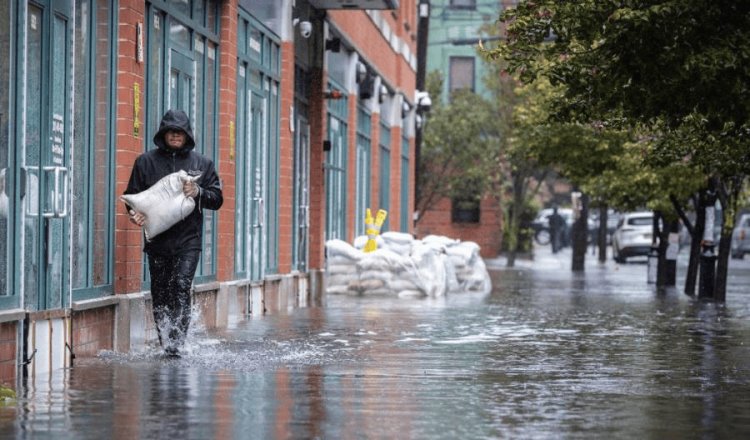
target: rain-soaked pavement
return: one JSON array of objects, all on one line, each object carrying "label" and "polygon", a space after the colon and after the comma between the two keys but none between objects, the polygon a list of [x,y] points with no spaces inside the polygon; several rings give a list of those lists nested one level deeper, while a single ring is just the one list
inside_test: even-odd
[{"label": "rain-soaked pavement", "polygon": [[737,439],[750,436],[750,261],[733,262],[726,307],[695,301],[677,291],[658,294],[646,282],[646,264],[604,265],[589,261],[584,275],[569,272],[569,251],[555,256],[542,249],[534,263],[520,261],[516,269],[503,269],[500,261],[492,261],[494,290],[489,296],[455,295],[441,299],[328,297],[326,307],[314,307],[243,322],[222,333],[198,332],[190,337],[194,353],[179,360],[166,359],[154,352],[128,355],[105,353],[95,359],[77,360],[74,368],[42,383],[30,383],[15,402],[0,408],[1,438],[68,439],[286,439],[384,438],[445,439],[516,438]]}]

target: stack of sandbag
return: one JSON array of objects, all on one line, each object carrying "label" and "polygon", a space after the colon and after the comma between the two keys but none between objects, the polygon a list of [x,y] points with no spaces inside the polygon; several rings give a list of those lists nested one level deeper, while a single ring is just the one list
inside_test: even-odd
[{"label": "stack of sandbag", "polygon": [[[369,253],[365,253],[355,247],[341,240],[329,240],[326,244],[327,253],[326,268],[326,289],[327,293],[362,295],[388,294],[403,296],[424,296],[437,291],[427,282],[430,278],[425,278],[413,260],[409,255],[400,255],[386,248],[381,248]],[[364,246],[361,237],[357,237],[356,243]]]},{"label": "stack of sandbag", "polygon": [[425,285],[419,270],[411,257],[398,254],[386,248],[381,248],[369,253],[364,253],[363,257],[356,263],[359,280],[353,284],[358,292],[363,295],[380,294],[396,294],[400,296],[424,296],[430,294],[429,287]]},{"label": "stack of sandbag", "polygon": [[375,294],[388,294],[402,296],[425,296],[438,297],[450,292],[472,291],[488,293],[491,289],[490,279],[476,243],[460,241],[439,236],[429,236],[422,240],[416,240],[409,234],[387,232],[378,237],[378,249],[368,253],[362,251],[367,240],[366,236],[356,237],[354,246],[340,240],[328,240],[327,245],[326,290],[331,293],[362,295]]},{"label": "stack of sandbag", "polygon": [[434,246],[440,244],[444,244],[446,253],[454,270],[458,285],[458,290],[488,293],[491,289],[491,282],[483,260],[480,255],[480,247],[476,243],[469,241],[459,241],[437,236],[428,236],[423,240]]},{"label": "stack of sandbag", "polygon": [[382,239],[382,245],[378,242],[378,248],[383,248],[388,249],[400,255],[410,255],[412,250],[412,246],[415,241],[413,236],[411,234],[391,231],[387,231],[380,235]]},{"label": "stack of sandbag", "polygon": [[345,241],[334,239],[326,242],[326,272],[325,277],[326,291],[330,293],[343,294],[359,294],[354,285],[350,291],[349,284],[359,280],[359,276],[357,272],[356,264],[365,253],[355,248]]}]

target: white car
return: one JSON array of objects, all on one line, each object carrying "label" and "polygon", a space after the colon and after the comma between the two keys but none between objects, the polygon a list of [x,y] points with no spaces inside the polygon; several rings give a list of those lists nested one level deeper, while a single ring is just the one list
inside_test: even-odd
[{"label": "white car", "polygon": [[612,250],[614,261],[621,263],[625,263],[627,258],[635,256],[648,256],[652,245],[653,219],[653,213],[649,212],[634,212],[623,214],[620,218],[616,228],[612,236]]},{"label": "white car", "polygon": [[731,257],[734,259],[742,259],[746,253],[750,253],[750,214],[743,214],[737,222],[732,234],[731,247]]}]

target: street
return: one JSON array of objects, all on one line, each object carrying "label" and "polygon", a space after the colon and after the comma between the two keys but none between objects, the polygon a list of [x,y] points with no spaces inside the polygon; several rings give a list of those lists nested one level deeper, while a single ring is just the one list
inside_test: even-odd
[{"label": "street", "polygon": [[156,349],[140,354],[103,353],[95,359],[77,359],[73,368],[44,383],[29,382],[16,401],[0,407],[1,438],[98,439],[102,438],[261,439],[302,438],[542,438],[746,438],[750,433],[750,277],[750,260],[732,261],[726,305],[698,302],[675,289],[659,294],[646,281],[646,260],[618,266],[610,259],[602,266],[589,254],[585,273],[570,273],[570,248],[554,255],[545,246],[537,249],[534,261],[519,260],[515,269],[505,269],[503,259],[486,261],[494,282],[492,294],[484,296],[458,294],[434,299],[328,296],[326,305],[245,321],[221,333],[207,333],[199,328],[189,337],[193,353],[181,359],[165,359]]}]

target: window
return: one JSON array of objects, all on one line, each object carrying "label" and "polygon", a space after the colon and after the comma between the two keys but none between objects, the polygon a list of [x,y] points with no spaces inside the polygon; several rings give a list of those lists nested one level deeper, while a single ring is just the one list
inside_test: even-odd
[{"label": "window", "polygon": [[112,73],[114,60],[112,43],[114,39],[112,20],[113,10],[109,2],[98,0],[76,0],[75,59],[75,114],[80,116],[73,119],[75,146],[72,157],[73,162],[72,181],[73,199],[82,203],[72,203],[72,256],[71,278],[75,296],[79,299],[95,296],[97,290],[102,291],[102,287],[111,285],[113,228],[113,214],[110,203],[113,198],[111,146],[113,142],[113,99],[112,90],[116,90]]},{"label": "window", "polygon": [[471,195],[465,195],[467,196],[457,197],[452,200],[451,220],[455,223],[479,223],[480,219],[480,202],[479,198]]},{"label": "window", "polygon": [[457,223],[480,223],[480,206],[483,190],[483,183],[481,177],[467,177],[453,187],[452,205],[451,212],[452,222]]},{"label": "window", "polygon": [[450,87],[449,91],[452,92],[459,89],[469,89],[474,92],[475,61],[474,57],[450,57],[449,86]]},{"label": "window", "polygon": [[[327,100],[327,118],[328,140],[331,146],[325,155],[324,169],[325,173],[326,211],[325,240],[338,239],[346,240],[347,198],[347,183],[348,141],[348,98],[345,94],[341,100]],[[337,89],[343,90],[342,86],[331,82],[328,86],[329,90]]]},{"label": "window", "polygon": [[449,5],[451,9],[476,9],[476,0],[450,0],[450,5]]},{"label": "window", "polygon": [[365,234],[364,220],[367,208],[370,208],[371,183],[371,115],[364,107],[361,100],[358,106],[357,120],[356,143],[356,166],[355,183],[356,187],[355,198],[355,235],[359,236]]},{"label": "window", "polygon": [[11,151],[9,147],[11,141],[9,120],[10,108],[12,102],[9,91],[11,91],[10,69],[12,57],[11,48],[11,11],[10,2],[0,2],[0,297],[12,295],[12,291],[9,287],[13,258],[9,256],[12,251],[12,235],[10,231],[9,222],[12,202],[8,196],[13,193],[10,188],[11,174],[8,169]]}]

